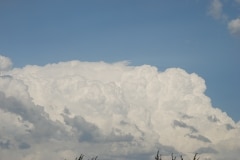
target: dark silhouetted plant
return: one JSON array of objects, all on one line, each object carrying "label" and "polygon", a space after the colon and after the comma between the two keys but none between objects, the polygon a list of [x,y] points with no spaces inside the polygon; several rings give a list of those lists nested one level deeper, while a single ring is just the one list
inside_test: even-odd
[{"label": "dark silhouetted plant", "polygon": [[[75,158],[75,160],[83,160],[84,154],[79,155],[81,156]],[[98,156],[94,157],[93,157],[87,160],[97,160]]]},{"label": "dark silhouetted plant", "polygon": [[195,153],[193,160],[198,160],[201,158],[199,157],[196,159],[196,158],[198,154],[199,153]]},{"label": "dark silhouetted plant", "polygon": [[[159,155],[159,149],[156,156],[155,155],[155,160],[162,160],[161,155],[160,153]],[[84,155],[82,153],[80,156],[75,158],[75,160],[83,160]],[[198,160],[201,158],[199,157],[197,158],[198,153],[195,153],[194,158],[193,156],[193,160]],[[176,156],[174,156],[173,152],[171,155],[171,160],[176,160]],[[93,157],[87,160],[97,160],[98,156],[94,157]],[[180,159],[183,160],[184,160],[182,155],[180,155]]]},{"label": "dark silhouetted plant", "polygon": [[[156,156],[155,155],[155,160],[163,160],[161,158],[161,154],[159,154],[159,149]],[[195,153],[194,158],[193,156],[193,160],[198,160],[201,158],[199,157],[197,158],[198,153]],[[174,156],[173,152],[171,155],[171,160],[176,160],[176,156]],[[180,155],[180,159],[183,160],[184,160],[182,155]]]},{"label": "dark silhouetted plant", "polygon": [[159,151],[158,151],[156,156],[155,159],[156,160],[162,160],[161,157],[161,153],[159,156]]},{"label": "dark silhouetted plant", "polygon": [[176,155],[174,158],[173,154],[174,153],[171,154],[172,160],[176,160]]}]

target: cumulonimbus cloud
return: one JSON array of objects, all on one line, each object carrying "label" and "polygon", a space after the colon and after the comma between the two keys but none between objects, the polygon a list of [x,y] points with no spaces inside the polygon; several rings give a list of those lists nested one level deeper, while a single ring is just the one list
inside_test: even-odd
[{"label": "cumulonimbus cloud", "polygon": [[210,98],[205,95],[205,81],[195,73],[189,73],[179,68],[170,68],[164,71],[159,71],[156,67],[148,65],[132,66],[124,62],[113,63],[71,61],[41,66],[33,66],[29,65],[23,68],[14,68],[4,73],[0,78],[0,128],[0,159],[8,159],[19,158],[24,160],[35,159],[73,159],[81,153],[91,156],[98,155],[100,159],[154,159],[154,155],[159,149],[163,156],[170,156],[172,152],[177,155],[182,153],[187,158],[192,157],[194,152],[201,152],[201,159],[230,159],[239,154],[240,126],[219,109],[212,106]]}]

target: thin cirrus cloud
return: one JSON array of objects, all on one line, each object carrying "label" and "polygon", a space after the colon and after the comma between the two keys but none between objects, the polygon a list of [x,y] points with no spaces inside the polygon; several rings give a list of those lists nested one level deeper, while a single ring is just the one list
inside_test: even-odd
[{"label": "thin cirrus cloud", "polygon": [[[169,157],[172,152],[176,155],[183,154],[186,159],[191,159],[194,152],[199,152],[202,160],[227,159],[235,159],[239,154],[240,145],[239,144],[240,126],[218,108],[212,107],[210,98],[204,94],[206,88],[204,80],[195,73],[189,73],[179,68],[170,68],[164,71],[158,71],[156,67],[148,65],[138,66],[132,66],[125,62],[114,63],[70,61],[42,66],[33,66],[29,65],[23,68],[10,68],[2,67],[2,73],[0,79],[0,149],[0,159],[16,159],[31,160],[51,159],[55,160],[64,159],[73,159],[81,153],[91,156],[98,155],[100,159],[152,159],[158,149],[163,156]],[[2,56],[1,58],[4,63],[10,59]]]}]

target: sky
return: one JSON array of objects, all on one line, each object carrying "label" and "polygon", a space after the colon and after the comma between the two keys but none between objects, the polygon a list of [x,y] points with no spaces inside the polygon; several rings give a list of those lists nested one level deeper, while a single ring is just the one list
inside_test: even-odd
[{"label": "sky", "polygon": [[[2,158],[6,158],[10,151],[16,151],[11,158],[22,157],[22,159],[69,158],[80,149],[86,153],[99,154],[107,159],[125,157],[129,159],[148,158],[155,153],[156,148],[160,148],[163,154],[180,153],[185,153],[187,158],[191,157],[190,153],[198,151],[204,153],[203,158],[207,160],[222,159],[226,158],[234,160],[240,151],[240,147],[237,143],[240,131],[239,127],[240,115],[239,101],[240,95],[240,0],[170,0],[166,1],[142,0],[101,0],[76,1],[52,0],[32,1],[0,0],[0,59],[1,79],[0,86],[1,118],[0,145]],[[180,134],[173,141],[172,131]],[[192,144],[184,147],[180,145],[186,141]],[[98,149],[97,153],[89,150],[89,148]],[[159,115],[163,120],[156,120]],[[112,153],[106,153],[110,148]]]},{"label": "sky", "polygon": [[172,67],[177,67],[185,69],[189,73],[196,73],[201,76],[206,80],[207,87],[206,94],[210,96],[215,107],[219,107],[226,112],[236,121],[240,120],[239,111],[239,84],[240,78],[239,64],[240,42],[239,11],[240,6],[238,0],[202,0],[204,1],[194,0],[144,1],[140,0],[122,1],[73,1],[67,2],[62,0],[54,1],[11,1],[1,0],[0,5],[0,35],[0,53],[13,61],[14,67],[23,67],[27,65],[45,65],[49,63],[56,63],[62,61],[76,60],[87,61],[103,61],[107,62],[128,61],[133,65],[140,65],[147,64],[155,66],[162,70]]}]

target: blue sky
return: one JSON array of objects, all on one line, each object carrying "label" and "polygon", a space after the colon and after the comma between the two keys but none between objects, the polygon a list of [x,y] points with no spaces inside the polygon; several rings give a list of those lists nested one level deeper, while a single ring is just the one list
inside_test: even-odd
[{"label": "blue sky", "polygon": [[140,0],[96,0],[72,1],[56,0],[28,1],[0,0],[0,54],[9,57],[13,62],[15,67],[23,67],[26,65],[44,65],[50,63],[56,63],[60,61],[76,60],[85,61],[98,61],[113,62],[127,60],[133,65],[140,65],[147,64],[155,66],[161,71],[171,67],[179,67],[184,69],[190,73],[195,72],[206,80],[207,89],[206,93],[212,100],[213,106],[220,108],[236,121],[240,120],[240,110],[239,106],[240,92],[240,62],[240,28],[237,24],[232,27],[230,25],[233,20],[238,20],[240,15],[240,4],[238,0],[227,1],[213,0],[170,0],[166,1]]}]

